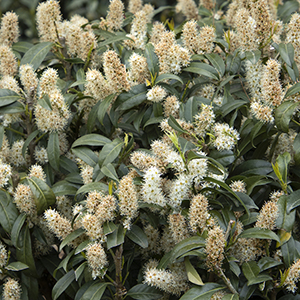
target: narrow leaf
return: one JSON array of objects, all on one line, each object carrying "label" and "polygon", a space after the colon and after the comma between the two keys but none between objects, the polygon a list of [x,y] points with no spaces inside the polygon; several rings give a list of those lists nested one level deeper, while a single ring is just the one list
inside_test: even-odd
[{"label": "narrow leaf", "polygon": [[59,170],[60,156],[60,151],[58,133],[56,132],[51,132],[49,136],[48,144],[47,149],[47,153],[49,161],[50,164],[53,169],[58,170]]},{"label": "narrow leaf", "polygon": [[20,95],[13,91],[8,89],[0,89],[0,107],[3,107],[11,104],[15,102],[20,99],[21,99]]},{"label": "narrow leaf", "polygon": [[187,274],[189,281],[197,285],[201,286],[205,285],[204,284],[200,276],[196,270],[191,263],[188,257],[185,257],[185,266],[187,273]]},{"label": "narrow leaf", "polygon": [[43,42],[36,45],[35,45],[28,50],[25,54],[21,60],[20,65],[23,65],[28,64],[32,66],[34,70],[38,69],[38,68],[41,64],[50,50],[52,48],[53,44],[52,42]]},{"label": "narrow leaf", "polygon": [[60,252],[64,247],[65,246],[70,243],[78,237],[82,235],[82,234],[86,232],[85,229],[81,228],[79,228],[75,230],[69,234],[67,236],[62,242],[60,245],[59,250]]},{"label": "narrow leaf", "polygon": [[29,185],[34,196],[35,203],[37,208],[37,213],[38,215],[43,213],[49,206],[54,204],[56,201],[56,197],[54,193],[50,187],[42,180],[33,176],[29,178],[27,178]]},{"label": "narrow leaf", "polygon": [[27,214],[23,213],[19,215],[14,224],[12,228],[11,235],[11,240],[13,244],[15,247],[19,247],[18,242],[20,232],[23,226],[27,216],[25,215]]},{"label": "narrow leaf", "polygon": [[238,237],[239,238],[250,238],[267,239],[271,239],[275,240],[280,243],[280,240],[278,236],[272,231],[268,229],[265,229],[256,227],[254,228],[250,228],[243,231]]},{"label": "narrow leaf", "polygon": [[284,101],[275,111],[275,123],[279,130],[280,130],[287,133],[289,130],[289,124],[293,115],[295,110],[299,104],[300,103],[296,103],[293,101]]},{"label": "narrow leaf", "polygon": [[75,279],[75,275],[74,270],[71,270],[58,280],[54,286],[52,290],[52,296],[53,300],[56,300],[69,286]]},{"label": "narrow leaf", "polygon": [[127,296],[137,300],[153,300],[158,299],[162,297],[162,292],[154,287],[149,286],[146,284],[138,284],[134,286],[127,292]]},{"label": "narrow leaf", "polygon": [[148,247],[148,243],[147,236],[144,232],[140,227],[136,225],[132,225],[130,231],[129,229],[126,233],[127,237],[135,243],[142,247],[142,248],[146,248]]}]

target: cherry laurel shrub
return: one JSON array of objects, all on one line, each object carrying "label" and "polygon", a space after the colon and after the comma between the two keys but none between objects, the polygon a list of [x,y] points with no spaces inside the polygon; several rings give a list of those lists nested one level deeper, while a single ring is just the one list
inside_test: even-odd
[{"label": "cherry laurel shrub", "polygon": [[196,300],[299,299],[300,257],[299,209],[300,203],[300,121],[299,114],[300,18],[298,1],[235,0],[231,2],[203,0],[196,4],[193,0],[179,0],[176,6],[155,7],[140,0],[130,0],[126,7],[121,0],[110,1],[106,17],[91,22],[83,16],[73,15],[68,21],[62,18],[59,1],[49,0],[38,4],[35,17],[39,41],[19,41],[18,15],[9,11],[1,17],[0,38],[0,262],[1,299],[69,299],[82,300],[87,299],[144,300],[167,299]]}]

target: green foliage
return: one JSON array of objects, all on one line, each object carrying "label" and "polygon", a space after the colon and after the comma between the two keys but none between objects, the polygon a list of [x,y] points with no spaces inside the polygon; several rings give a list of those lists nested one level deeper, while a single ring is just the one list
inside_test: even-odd
[{"label": "green foliage", "polygon": [[[300,22],[300,17],[292,14],[300,9],[297,1],[285,1],[281,4],[264,1],[255,2],[259,10],[251,9],[240,1],[201,1],[196,9],[188,10],[193,1],[180,1],[176,9],[172,1],[159,1],[160,7],[138,6],[107,12],[117,1],[62,1],[59,8],[66,21],[54,20],[45,11],[42,20],[35,12],[39,1],[1,1],[1,12],[16,9],[22,29],[20,41],[7,38],[15,34],[13,25],[6,29],[4,15],[0,35],[0,227],[0,298],[4,299],[12,279],[23,293],[15,299],[90,299],[139,300],[165,299],[196,300],[299,299],[297,284],[299,279],[300,245],[298,228],[300,200],[299,170],[300,156],[299,74],[300,50],[296,41],[300,36],[293,24]],[[248,11],[242,20],[234,5]],[[36,27],[35,20],[48,22],[44,29]],[[42,4],[53,5],[54,1]]]}]

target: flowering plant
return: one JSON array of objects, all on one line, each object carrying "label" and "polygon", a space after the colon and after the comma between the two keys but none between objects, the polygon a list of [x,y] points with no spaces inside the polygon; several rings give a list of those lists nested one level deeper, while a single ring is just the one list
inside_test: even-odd
[{"label": "flowering plant", "polygon": [[[300,19],[297,1],[277,2],[265,0],[227,1],[200,0],[199,6],[192,0],[178,1],[176,7],[155,7],[140,0],[130,0],[126,11],[122,0],[112,0],[105,18],[91,22],[83,16],[75,15],[64,21],[57,0],[49,0],[39,4],[36,10],[36,19],[39,42],[19,41],[18,15],[10,11],[2,16],[0,31],[0,257],[1,292],[3,299],[126,299],[235,299],[298,299],[298,282],[300,277],[299,202],[300,158],[299,109]],[[157,21],[161,12],[172,15],[174,20]]]}]

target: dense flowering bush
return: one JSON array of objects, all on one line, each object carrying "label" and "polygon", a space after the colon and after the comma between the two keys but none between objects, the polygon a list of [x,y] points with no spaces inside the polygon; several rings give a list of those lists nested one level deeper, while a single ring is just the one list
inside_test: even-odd
[{"label": "dense flowering bush", "polygon": [[299,299],[300,259],[299,223],[300,189],[300,118],[299,114],[300,20],[298,1],[235,0],[231,2],[203,0],[196,4],[193,0],[178,1],[176,6],[155,7],[140,0],[130,0],[127,6],[120,0],[111,0],[106,17],[91,22],[83,16],[74,15],[68,20],[63,19],[59,2],[49,0],[38,4],[36,11],[36,26],[39,42],[19,41],[18,15],[13,12],[6,12],[1,18],[0,37],[0,273],[2,299],[95,299],[137,299],[141,300],[168,299],[195,300]]}]

